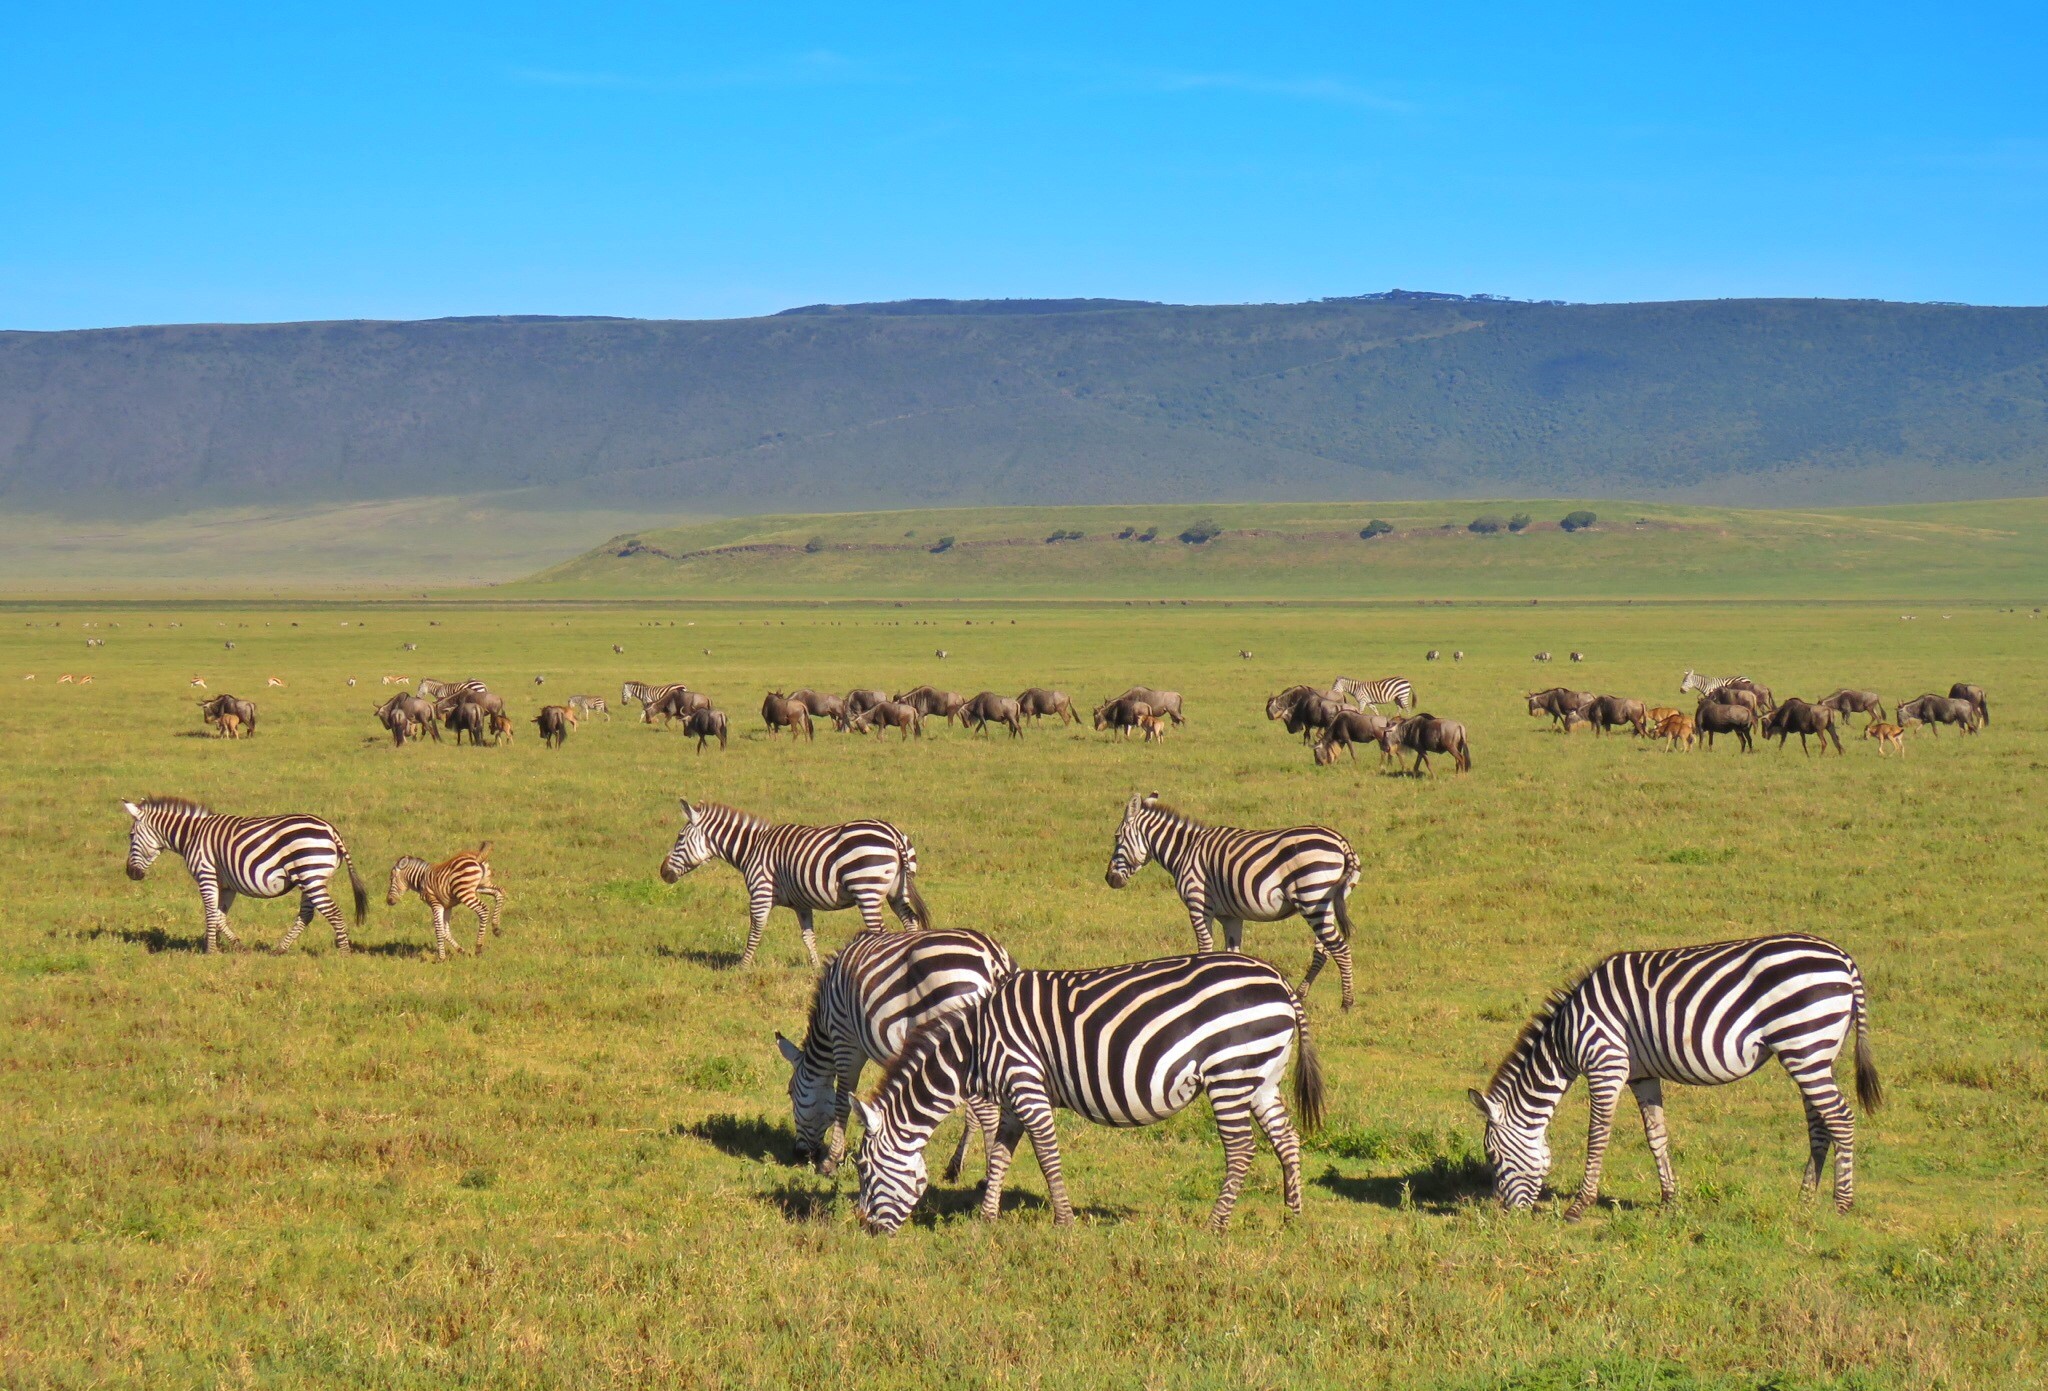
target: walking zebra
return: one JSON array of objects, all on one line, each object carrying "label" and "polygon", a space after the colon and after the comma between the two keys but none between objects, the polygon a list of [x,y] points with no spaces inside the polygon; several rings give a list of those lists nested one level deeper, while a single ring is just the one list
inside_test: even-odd
[{"label": "walking zebra", "polygon": [[[479,926],[475,955],[482,956],[487,932],[499,930],[504,894],[491,883],[489,857],[492,843],[485,841],[473,852],[464,850],[435,865],[415,856],[404,856],[394,863],[387,892],[387,906],[398,906],[407,891],[416,892],[430,908],[437,956],[444,962],[454,939],[448,924],[449,911],[456,906],[466,907],[476,915]],[[493,902],[488,913],[482,900],[488,896]]]},{"label": "walking zebra", "polygon": [[1301,1211],[1300,1144],[1281,1094],[1281,1079],[1298,1044],[1293,1090],[1296,1115],[1306,1131],[1320,1127],[1325,1091],[1302,1003],[1274,967],[1244,955],[1211,953],[1088,970],[1018,972],[997,983],[986,999],[944,1014],[914,1032],[886,1072],[873,1100],[859,1103],[866,1131],[859,1156],[860,1191],[856,1213],[871,1233],[893,1234],[905,1221],[929,1182],[923,1153],[935,1129],[965,1096],[985,1098],[1001,1105],[979,1216],[994,1220],[1017,1141],[1029,1133],[1059,1226],[1073,1221],[1052,1117],[1055,1108],[1069,1108],[1099,1124],[1132,1128],[1164,1121],[1207,1091],[1226,1158],[1226,1175],[1209,1223],[1215,1231],[1226,1228],[1255,1153],[1254,1121],[1279,1155],[1287,1208]]},{"label": "walking zebra", "polygon": [[1715,1086],[1749,1076],[1775,1055],[1791,1075],[1804,1101],[1811,1149],[1802,1187],[1810,1193],[1819,1182],[1830,1145],[1836,1149],[1835,1203],[1844,1212],[1852,1205],[1854,1119],[1833,1077],[1833,1065],[1853,1024],[1855,1032],[1854,1070],[1859,1099],[1866,1109],[1876,1110],[1883,1094],[1868,1044],[1868,1012],[1863,980],[1852,958],[1831,943],[1800,933],[1612,956],[1551,998],[1528,1024],[1486,1088],[1468,1094],[1486,1120],[1485,1144],[1499,1201],[1512,1209],[1533,1207],[1551,1163],[1546,1131],[1560,1101],[1578,1074],[1586,1074],[1591,1098],[1591,1131],[1583,1181],[1565,1216],[1576,1220],[1594,1200],[1622,1086],[1634,1091],[1666,1203],[1676,1197],[1660,1090],[1664,1081]]},{"label": "walking zebra", "polygon": [[1698,691],[1703,701],[1713,702],[1725,688],[1733,687],[1754,692],[1767,709],[1776,705],[1768,688],[1745,676],[1735,675],[1723,678],[1710,678],[1688,668],[1682,677],[1679,692],[1683,694],[1690,691]]},{"label": "walking zebra", "polygon": [[[844,1154],[846,1125],[861,1072],[869,1059],[885,1065],[899,1054],[910,1032],[941,1014],[985,999],[996,982],[1017,969],[1006,950],[984,935],[969,930],[923,930],[904,933],[864,933],[829,959],[811,998],[806,1032],[801,1047],[776,1033],[777,1048],[793,1069],[790,1085],[798,1162],[815,1162],[823,1175],[835,1174]],[[968,1120],[945,1174],[949,1182],[958,1177],[973,1130],[993,1139],[998,1118],[994,1106],[971,1097],[967,1099]]]},{"label": "walking zebra", "polygon": [[1397,709],[1412,709],[1415,704],[1411,682],[1401,677],[1392,677],[1373,680],[1366,680],[1338,677],[1330,688],[1331,696],[1339,698],[1349,697],[1363,707],[1374,707],[1382,703],[1393,703]]},{"label": "walking zebra", "polygon": [[471,679],[453,683],[423,678],[417,682],[415,689],[420,694],[439,703],[458,703],[461,698],[468,698],[480,702],[490,694],[487,685],[481,680]]},{"label": "walking zebra", "polygon": [[367,914],[368,895],[337,832],[329,822],[310,816],[241,817],[217,814],[199,804],[176,796],[121,803],[132,819],[126,875],[140,882],[157,857],[167,848],[183,856],[199,888],[204,911],[206,951],[217,952],[221,938],[233,943],[240,941],[225,919],[237,895],[268,899],[299,891],[302,903],[296,923],[274,947],[278,953],[289,951],[317,911],[332,927],[338,952],[352,949],[343,917],[329,890],[335,871],[345,865],[353,889],[356,925],[361,927]]},{"label": "walking zebra", "polygon": [[603,698],[592,695],[581,694],[570,696],[567,702],[570,708],[576,711],[582,719],[594,714],[602,714],[609,723],[609,714],[607,702]]},{"label": "walking zebra", "polygon": [[1122,889],[1154,857],[1172,877],[1191,920],[1200,953],[1214,951],[1210,920],[1221,921],[1228,951],[1241,950],[1244,921],[1278,921],[1300,913],[1316,937],[1313,955],[1299,989],[1304,998],[1328,958],[1337,961],[1344,1009],[1353,1007],[1353,987],[1347,895],[1360,877],[1361,862],[1344,836],[1329,828],[1310,825],[1277,830],[1249,830],[1207,826],[1160,803],[1157,792],[1131,797],[1119,828],[1105,879],[1112,889]]},{"label": "walking zebra", "polygon": [[685,692],[689,689],[685,683],[652,684],[638,681],[624,681],[621,687],[621,706],[637,703],[646,711],[650,711],[658,704],[677,692]]},{"label": "walking zebra", "polygon": [[930,927],[930,915],[916,887],[917,860],[914,848],[900,830],[884,820],[863,820],[822,827],[776,824],[718,803],[693,804],[682,799],[684,826],[660,868],[661,879],[670,884],[715,857],[738,869],[747,883],[750,919],[748,938],[740,966],[751,964],[772,907],[780,905],[795,911],[812,968],[819,966],[813,923],[813,912],[858,908],[865,931],[882,931],[881,905],[886,900],[905,927]]}]

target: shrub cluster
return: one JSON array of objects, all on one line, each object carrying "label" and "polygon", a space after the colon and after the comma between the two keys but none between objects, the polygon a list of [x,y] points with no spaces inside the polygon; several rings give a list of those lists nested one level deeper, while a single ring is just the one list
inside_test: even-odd
[{"label": "shrub cluster", "polygon": [[930,553],[937,554],[942,554],[953,548],[956,538],[949,536],[945,536],[938,539],[936,543],[928,548]]},{"label": "shrub cluster", "polygon": [[1581,509],[1568,513],[1561,521],[1561,526],[1565,531],[1570,532],[1593,527],[1598,519],[1594,512]]},{"label": "shrub cluster", "polygon": [[1473,533],[1484,535],[1491,535],[1507,529],[1509,524],[1505,519],[1495,515],[1487,514],[1474,519],[1467,525],[1467,530]]},{"label": "shrub cluster", "polygon": [[1378,536],[1391,533],[1394,529],[1390,523],[1385,520],[1374,518],[1358,533],[1360,539],[1368,541]]},{"label": "shrub cluster", "polygon": [[1179,533],[1177,539],[1186,544],[1197,545],[1204,544],[1220,535],[1223,529],[1212,520],[1205,519],[1191,524],[1188,528]]},{"label": "shrub cluster", "polygon": [[1045,544],[1053,544],[1068,541],[1078,541],[1084,539],[1084,533],[1077,530],[1056,530],[1045,538]]}]

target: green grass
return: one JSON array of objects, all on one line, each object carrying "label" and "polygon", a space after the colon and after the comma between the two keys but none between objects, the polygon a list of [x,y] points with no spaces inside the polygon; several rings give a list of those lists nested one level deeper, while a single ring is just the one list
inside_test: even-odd
[{"label": "green grass", "polygon": [[[1283,1386],[1953,1388],[2039,1385],[2048,1374],[2048,1080],[2042,904],[2048,625],[1987,603],[1920,612],[1841,606],[721,606],[188,606],[0,609],[5,835],[0,837],[0,1380],[17,1386]],[[1020,1160],[1000,1224],[973,1223],[965,1190],[941,1186],[900,1237],[871,1240],[849,1218],[851,1187],[787,1167],[788,1105],[770,1031],[796,1029],[810,982],[790,915],[776,914],[757,968],[734,971],[745,911],[737,877],[711,866],[669,889],[654,879],[683,793],[806,821],[883,814],[914,836],[936,920],[990,930],[1028,966],[1108,963],[1189,949],[1187,921],[1156,869],[1119,894],[1101,882],[1123,799],[1154,787],[1201,816],[1244,825],[1330,822],[1359,846],[1359,1008],[1341,1015],[1327,974],[1311,1004],[1334,1114],[1309,1154],[1306,1217],[1283,1223],[1276,1165],[1263,1153],[1229,1236],[1203,1231],[1222,1163],[1205,1107],[1143,1132],[1061,1124],[1077,1227],[1051,1228],[1036,1167]],[[1500,1214],[1472,1192],[1477,1124],[1465,1101],[1546,990],[1608,950],[1789,929],[1829,935],[1865,969],[1890,1105],[1859,1130],[1859,1207],[1846,1218],[1799,1199],[1804,1127],[1783,1073],[1669,1098],[1682,1203],[1665,1212],[1632,1113],[1618,1133],[1602,1208],[1582,1224]],[[197,955],[198,898],[175,859],[128,883],[121,797],[176,791],[240,812],[312,810],[338,822],[375,894],[398,853],[440,855],[488,836],[509,906],[487,956],[432,964],[424,909],[375,907],[350,959],[310,932],[295,954]],[[1854,740],[1842,761],[1779,751],[1674,755],[1622,737],[1553,736],[1517,696],[1547,678],[1669,701],[1684,666],[1743,669],[1787,693],[1869,684],[1893,699],[1968,678],[1990,688],[1996,723],[1977,739],[1916,737],[1903,763]],[[766,685],[905,685],[928,677],[970,691],[1052,681],[1087,703],[1138,678],[1183,690],[1191,726],[1154,749],[1045,726],[1022,740],[770,741],[752,714]],[[389,748],[369,721],[384,672],[488,678],[518,710],[632,677],[689,680],[719,697],[740,732],[723,755],[616,718],[546,749]],[[1428,781],[1317,767],[1260,710],[1271,689],[1337,674],[1409,674],[1428,708],[1468,723],[1477,768]],[[262,730],[239,745],[200,738],[186,680],[258,698]],[[1300,922],[1250,927],[1247,945],[1298,972],[1309,942]],[[1564,1108],[1554,1181],[1572,1183],[1583,1146],[1583,1091]],[[247,940],[275,941],[292,908],[243,900],[233,918]],[[1535,668],[1535,649],[1586,650],[1587,666]],[[1471,654],[1425,667],[1427,646]]]},{"label": "green grass", "polygon": [[[964,597],[1645,598],[1893,599],[1902,596],[2039,601],[2048,591],[2048,498],[1863,509],[1762,511],[1609,501],[1455,501],[965,509],[741,518],[628,533],[507,590],[535,597],[749,596]],[[1526,533],[1479,536],[1465,529],[1479,515],[1534,517]],[[1582,505],[1597,510],[1599,527],[1567,534],[1556,522]],[[1206,544],[1184,544],[1175,537],[1205,519],[1226,530]],[[1362,542],[1357,533],[1375,517],[1392,522],[1395,532]],[[1154,541],[1118,538],[1124,531],[1157,532]],[[1048,536],[1079,531],[1083,539],[1048,543]]]}]

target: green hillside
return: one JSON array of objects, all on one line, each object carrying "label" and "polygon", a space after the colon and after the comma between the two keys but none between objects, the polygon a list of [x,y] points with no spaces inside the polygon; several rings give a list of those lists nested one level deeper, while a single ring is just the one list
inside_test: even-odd
[{"label": "green hillside", "polygon": [[[1814,599],[1967,598],[2039,601],[2048,597],[2048,498],[1825,511],[1761,511],[1595,501],[1424,502],[964,509],[752,517],[628,533],[504,592],[540,596],[1082,597],[1493,598],[1540,597]],[[1467,524],[1487,514],[1510,520],[1521,512],[1534,519],[1523,533],[1474,534]],[[1568,533],[1559,520],[1579,507],[1596,512],[1597,526]],[[1205,521],[1222,530],[1202,544],[1176,538]],[[1364,541],[1358,532],[1378,518],[1393,531]]]}]

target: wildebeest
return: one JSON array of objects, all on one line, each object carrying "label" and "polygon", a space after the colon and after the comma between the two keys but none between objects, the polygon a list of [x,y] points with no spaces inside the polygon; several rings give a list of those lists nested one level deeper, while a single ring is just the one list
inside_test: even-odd
[{"label": "wildebeest", "polygon": [[532,720],[538,726],[542,740],[549,748],[558,749],[565,742],[568,734],[577,724],[575,712],[569,707],[562,705],[547,705]]},{"label": "wildebeest", "polygon": [[514,724],[510,717],[500,713],[487,716],[493,747],[502,742],[513,742],[515,733]]},{"label": "wildebeest", "polygon": [[1693,719],[1681,712],[1671,711],[1655,725],[1655,736],[1668,740],[1670,751],[1678,751],[1682,746],[1685,751],[1691,751],[1696,741],[1696,737]]},{"label": "wildebeest", "polygon": [[1716,734],[1729,733],[1737,736],[1744,751],[1754,751],[1752,730],[1757,721],[1756,713],[1746,705],[1702,701],[1696,709],[1694,720],[1696,731],[1705,736],[1709,749],[1713,748]]},{"label": "wildebeest", "polygon": [[452,693],[438,700],[436,705],[437,711],[445,721],[449,711],[461,703],[477,704],[486,715],[506,713],[505,698],[492,692],[458,689]]},{"label": "wildebeest", "polygon": [[1721,688],[1711,699],[1715,703],[1735,705],[1750,710],[1758,724],[1769,708],[1757,692],[1742,686],[1729,685]]},{"label": "wildebeest", "polygon": [[941,691],[929,685],[922,685],[892,697],[882,697],[882,701],[907,704],[914,708],[920,717],[935,717],[952,721],[967,703],[966,698],[953,691]]},{"label": "wildebeest", "polygon": [[1127,739],[1131,730],[1141,728],[1141,720],[1155,713],[1146,702],[1124,697],[1119,697],[1106,702],[1093,711],[1093,724],[1097,731],[1115,730],[1121,739]]},{"label": "wildebeest", "polygon": [[242,735],[242,723],[240,718],[233,710],[225,710],[213,719],[216,726],[216,738],[240,739]]},{"label": "wildebeest", "polygon": [[1941,696],[1929,693],[1914,700],[1901,703],[1895,708],[1898,721],[1902,726],[1916,720],[1925,724],[1938,736],[1938,724],[1948,724],[1959,726],[1967,733],[1977,733],[1977,714],[1975,705],[1965,699]]},{"label": "wildebeest", "polygon": [[1168,717],[1176,726],[1185,723],[1182,710],[1182,695],[1178,692],[1161,690],[1140,686],[1133,686],[1115,698],[1135,700],[1143,703],[1150,707],[1153,713]]},{"label": "wildebeest", "polygon": [[913,704],[903,701],[885,701],[854,717],[850,725],[854,732],[871,732],[879,736],[889,728],[897,728],[906,742],[912,737],[922,737],[924,730],[924,714]]},{"label": "wildebeest", "polygon": [[[1319,766],[1332,764],[1341,748],[1356,758],[1355,744],[1363,742],[1377,745],[1384,730],[1392,721],[1374,711],[1342,711],[1324,730],[1320,742],[1315,746],[1314,759]],[[1382,749],[1382,763],[1388,756]]]},{"label": "wildebeest", "polygon": [[992,691],[983,691],[968,701],[960,710],[959,717],[962,726],[971,730],[985,733],[990,722],[1005,725],[1013,737],[1021,737],[1022,725],[1019,703],[1016,699],[1000,695]]},{"label": "wildebeest", "polygon": [[498,712],[488,712],[480,702],[464,699],[455,701],[445,709],[439,710],[443,723],[454,733],[456,746],[461,747],[464,734],[468,734],[472,747],[479,746],[489,729],[491,715]]},{"label": "wildebeest", "polygon": [[1960,682],[1953,684],[1948,694],[1951,699],[1967,700],[1975,708],[1979,725],[1988,725],[1988,702],[1984,689],[1978,685]]},{"label": "wildebeest", "polygon": [[1809,703],[1798,697],[1790,697],[1766,717],[1762,726],[1764,738],[1777,736],[1782,750],[1790,735],[1796,733],[1801,739],[1803,753],[1808,753],[1808,736],[1819,737],[1823,756],[1831,740],[1838,755],[1843,753],[1840,738],[1834,727],[1838,712],[1834,707]]},{"label": "wildebeest", "polygon": [[437,710],[432,702],[412,693],[402,691],[393,695],[375,710],[376,716],[392,734],[395,745],[400,745],[424,732],[430,733],[435,742],[441,742],[440,722]]},{"label": "wildebeest", "polygon": [[728,722],[725,714],[707,705],[692,711],[686,719],[684,730],[686,737],[694,735],[697,739],[697,752],[701,755],[709,738],[716,737],[722,750],[727,746],[728,734]]},{"label": "wildebeest", "polygon": [[1419,714],[1390,721],[1379,737],[1383,753],[1394,757],[1398,767],[1398,749],[1406,748],[1415,754],[1414,765],[1408,770],[1418,775],[1426,771],[1433,775],[1428,763],[1430,753],[1450,754],[1458,771],[1469,772],[1472,766],[1464,726],[1459,722],[1439,718],[1427,713]]},{"label": "wildebeest", "polygon": [[851,718],[891,699],[890,695],[883,691],[871,688],[858,688],[848,692],[844,699]]},{"label": "wildebeest", "polygon": [[818,692],[805,688],[793,692],[789,698],[803,704],[813,718],[830,718],[836,730],[843,732],[849,727],[850,716],[845,700],[836,694]]},{"label": "wildebeest", "polygon": [[1585,717],[1592,723],[1596,734],[1603,734],[1615,726],[1628,725],[1638,737],[1647,733],[1646,718],[1643,701],[1609,695],[1599,695],[1584,708]]},{"label": "wildebeest", "polygon": [[1142,732],[1144,743],[1162,742],[1166,737],[1170,726],[1163,717],[1150,714],[1139,716],[1138,728]]},{"label": "wildebeest", "polygon": [[1269,698],[1266,707],[1268,720],[1284,719],[1288,733],[1301,735],[1304,742],[1309,742],[1321,731],[1326,730],[1336,718],[1346,712],[1346,707],[1337,700],[1308,686],[1298,685]]},{"label": "wildebeest", "polygon": [[1553,719],[1554,727],[1563,727],[1575,716],[1579,716],[1596,697],[1593,693],[1576,691],[1563,687],[1554,687],[1543,691],[1525,693],[1528,715],[1547,714]]},{"label": "wildebeest", "polygon": [[1901,757],[1905,757],[1905,749],[1903,741],[1903,729],[1900,725],[1873,720],[1865,728],[1864,739],[1878,741],[1880,756],[1885,755],[1887,746],[1897,749]]},{"label": "wildebeest", "polygon": [[713,702],[709,696],[682,686],[673,686],[642,706],[642,723],[651,724],[659,716],[665,729],[676,719],[686,719],[697,710],[712,708]]},{"label": "wildebeest", "polygon": [[1840,688],[1814,704],[1834,710],[1844,715],[1851,713],[1865,713],[1873,722],[1886,719],[1886,712],[1878,693],[1874,691]]},{"label": "wildebeest", "polygon": [[770,691],[765,698],[760,712],[771,736],[778,736],[785,727],[814,741],[815,735],[808,709],[801,703],[779,692]]},{"label": "wildebeest", "polygon": [[236,715],[242,731],[247,734],[254,734],[257,724],[257,707],[255,702],[237,697],[224,692],[199,702],[203,720],[208,723],[216,723],[223,713],[231,712]]},{"label": "wildebeest", "polygon": [[1056,716],[1062,725],[1069,722],[1080,723],[1078,714],[1074,711],[1071,699],[1063,692],[1054,689],[1033,687],[1021,692],[1017,698],[1020,714],[1025,718],[1035,721],[1044,716]]}]

